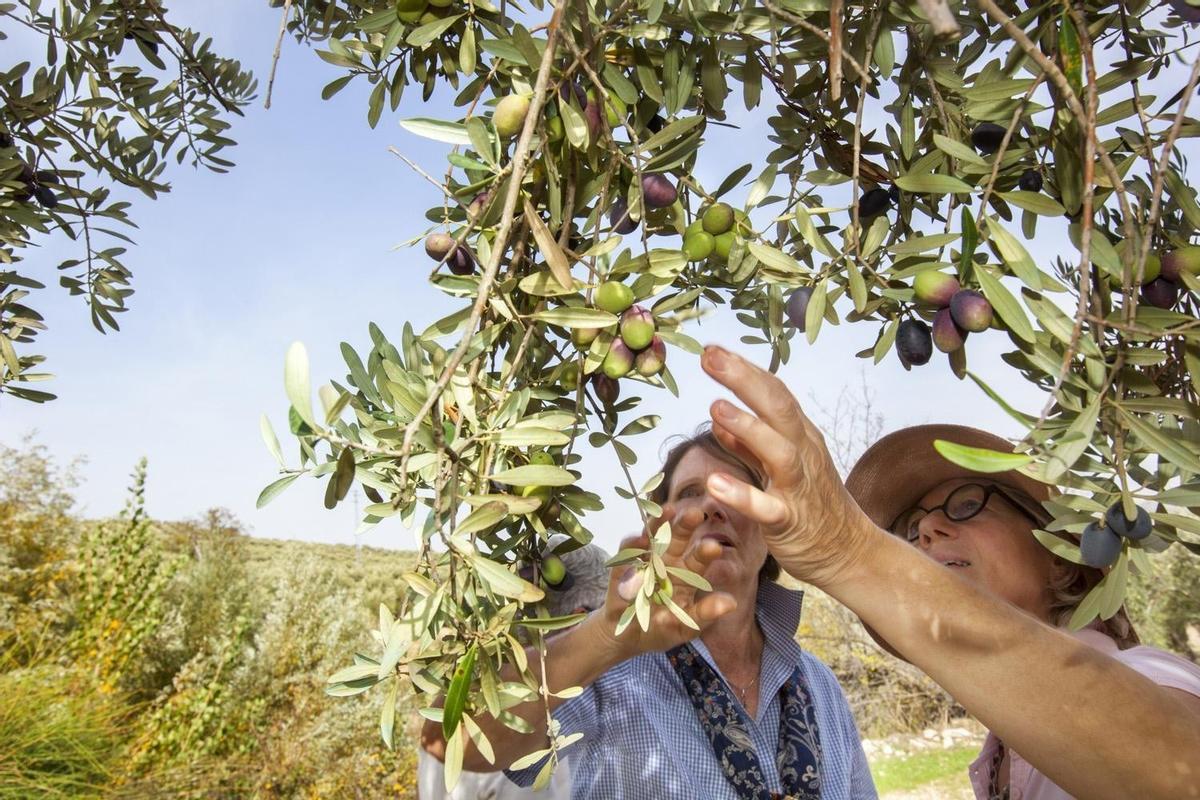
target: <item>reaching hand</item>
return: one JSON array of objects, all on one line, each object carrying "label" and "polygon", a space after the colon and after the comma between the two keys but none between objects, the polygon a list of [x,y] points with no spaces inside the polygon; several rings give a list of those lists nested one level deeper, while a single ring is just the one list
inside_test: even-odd
[{"label": "reaching hand", "polygon": [[753,413],[749,413],[724,400],[715,401],[711,409],[714,433],[722,445],[750,464],[759,465],[768,482],[763,491],[731,476],[718,473],[709,477],[707,487],[714,496],[760,524],[769,549],[786,572],[822,588],[843,577],[848,566],[856,562],[878,531],[849,495],[826,448],[822,434],[806,416],[793,395],[776,376],[717,346],[706,347],[701,362],[706,372],[742,400]]},{"label": "reaching hand", "polygon": [[[736,602],[731,595],[723,592],[704,592],[679,579],[673,579],[671,601],[695,621],[700,630],[687,626],[666,604],[648,603],[649,626],[644,631],[636,620],[626,626],[619,636],[615,632],[624,613],[634,603],[643,583],[636,566],[622,565],[612,568],[607,596],[603,610],[604,622],[603,629],[611,638],[612,647],[626,658],[645,652],[664,651],[695,638],[717,619],[735,608]],[[677,516],[672,506],[666,505],[661,517],[650,521],[641,536],[626,538],[620,548],[651,548],[652,539],[665,522],[671,521],[670,542],[661,555],[663,566],[686,569],[703,576],[709,565],[721,555],[721,544],[707,539],[695,547],[689,547],[695,529],[703,520],[703,514],[696,508]]]}]

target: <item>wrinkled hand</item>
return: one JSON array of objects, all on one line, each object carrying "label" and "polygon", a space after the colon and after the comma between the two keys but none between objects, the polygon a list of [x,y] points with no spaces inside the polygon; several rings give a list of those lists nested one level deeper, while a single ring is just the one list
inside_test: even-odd
[{"label": "wrinkled hand", "polygon": [[768,483],[763,491],[731,476],[718,473],[709,477],[707,487],[714,496],[760,524],[770,552],[790,575],[825,589],[844,577],[868,548],[872,536],[880,533],[848,494],[819,431],[806,416],[794,396],[776,376],[717,346],[706,347],[700,363],[706,372],[742,400],[753,413],[749,413],[722,399],[711,406],[714,433],[723,446],[750,464],[759,466]]},{"label": "wrinkled hand", "polygon": [[[634,602],[644,583],[639,571],[642,561],[629,565],[618,565],[611,570],[609,586],[603,611],[603,629],[610,645],[625,659],[645,652],[664,651],[695,638],[716,620],[736,607],[736,600],[725,592],[704,592],[671,575],[673,587],[670,599],[698,625],[700,630],[687,626],[667,605],[651,601],[648,606],[649,628],[644,631],[636,618],[618,635],[616,631],[623,616]],[[711,540],[702,541],[698,547],[689,547],[695,529],[703,520],[703,514],[696,508],[677,516],[670,504],[664,506],[662,516],[650,521],[641,535],[623,540],[620,549],[633,548],[651,549],[653,538],[665,522],[671,521],[670,542],[661,557],[664,566],[686,569],[703,576],[711,563],[721,555],[721,545]]]}]

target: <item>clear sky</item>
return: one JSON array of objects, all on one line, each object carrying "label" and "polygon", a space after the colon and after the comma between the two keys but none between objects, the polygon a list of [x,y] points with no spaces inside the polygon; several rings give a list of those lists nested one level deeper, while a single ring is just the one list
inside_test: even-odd
[{"label": "clear sky", "polygon": [[[26,253],[26,267],[51,288],[38,293],[36,305],[51,326],[36,342],[57,379],[46,387],[60,398],[41,406],[4,399],[0,404],[0,440],[11,445],[30,429],[63,462],[80,453],[88,459],[77,494],[83,514],[104,515],[120,510],[132,465],[144,454],[149,460],[148,507],[152,516],[167,519],[194,517],[213,505],[230,509],[258,536],[353,543],[356,524],[349,500],[331,513],[322,506],[323,482],[301,479],[261,512],[253,508],[260,489],[276,477],[276,465],[258,437],[258,415],[268,413],[294,465],[294,441],[287,434],[282,362],[290,341],[302,340],[309,350],[314,383],[346,374],[338,343],[346,341],[365,353],[369,320],[397,339],[406,319],[419,329],[458,306],[425,283],[430,263],[421,250],[395,247],[425,229],[424,210],[438,202],[437,192],[386,150],[392,144],[430,171],[443,172],[447,146],[417,138],[396,124],[401,117],[452,115],[446,103],[421,104],[419,90],[410,88],[397,114],[385,113],[375,131],[365,124],[367,83],[355,83],[331,101],[321,101],[320,88],[342,73],[291,41],[285,44],[270,111],[261,104],[279,20],[278,11],[243,0],[176,2],[172,15],[213,35],[217,51],[240,59],[260,78],[260,99],[233,127],[235,169],[228,176],[182,168],[171,171],[172,192],[156,202],[133,198],[137,245],[127,257],[136,290],[119,332],[101,336],[91,327],[84,305],[58,288],[53,266],[75,252],[70,242],[50,241]],[[906,373],[893,354],[876,368],[852,355],[875,341],[875,324],[825,326],[815,347],[796,341],[791,362],[780,373],[801,399],[833,405],[843,387],[865,378],[888,429],[930,421],[960,422],[1018,435],[1016,426],[970,382],[956,381],[939,352],[930,365]],[[640,437],[638,481],[654,473],[665,437],[694,430],[720,392],[699,370],[697,357],[673,349],[669,358],[684,397],[650,391],[640,412],[664,415],[660,429]],[[740,130],[715,129],[696,177],[710,186],[748,158],[762,169],[769,107],[733,117]],[[585,521],[609,549],[636,526],[636,511],[608,490],[619,477],[614,456],[584,444],[584,486],[601,493],[610,507]],[[997,331],[972,336],[968,344],[970,366],[1024,410],[1037,413],[1044,399],[999,360],[1009,341]],[[743,330],[727,309],[688,329],[697,340],[725,343],[766,365],[770,353],[736,343]],[[390,520],[364,536],[364,544],[411,548],[413,535]],[[747,189],[739,188],[730,197],[740,204]]]}]

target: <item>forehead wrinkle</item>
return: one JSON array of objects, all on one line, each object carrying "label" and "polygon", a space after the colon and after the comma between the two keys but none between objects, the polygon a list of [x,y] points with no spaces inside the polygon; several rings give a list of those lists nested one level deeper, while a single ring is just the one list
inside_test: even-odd
[{"label": "forehead wrinkle", "polygon": [[667,496],[674,497],[685,487],[697,482],[704,486],[708,475],[718,471],[724,472],[743,482],[754,484],[755,480],[750,471],[740,464],[720,457],[699,446],[694,446],[682,457],[676,466]]}]

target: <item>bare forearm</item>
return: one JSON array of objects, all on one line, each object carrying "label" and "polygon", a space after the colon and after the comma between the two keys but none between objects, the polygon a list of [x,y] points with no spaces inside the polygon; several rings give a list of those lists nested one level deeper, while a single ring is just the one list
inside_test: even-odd
[{"label": "bare forearm", "polygon": [[1200,770],[1193,756],[1200,751],[1200,720],[1195,713],[1182,712],[1170,693],[1140,674],[1061,631],[1049,627],[994,596],[972,586],[902,542],[879,532],[856,565],[837,584],[821,587],[852,610],[909,661],[927,673],[1000,738],[1070,794],[1083,797],[1200,797]]},{"label": "bare forearm", "polygon": [[[575,627],[548,640],[546,647],[545,666],[549,691],[553,693],[574,686],[587,687],[606,671],[626,657],[616,646],[614,641],[600,626],[606,624],[602,614],[597,612]],[[468,739],[464,752],[464,766],[471,771],[488,771],[506,767],[518,758],[545,747],[547,743],[545,701],[540,697],[513,707],[507,710],[532,725],[532,731],[526,734],[514,731],[485,711],[474,717],[494,748],[495,764],[489,763]],[[445,741],[440,723],[426,722],[422,731],[422,745],[431,753],[444,761]],[[541,659],[535,647],[530,647],[525,650],[531,672],[540,679],[541,673]],[[507,681],[519,680],[515,665],[509,664],[502,670],[501,679]],[[551,711],[565,701],[551,694],[548,699]]]}]

